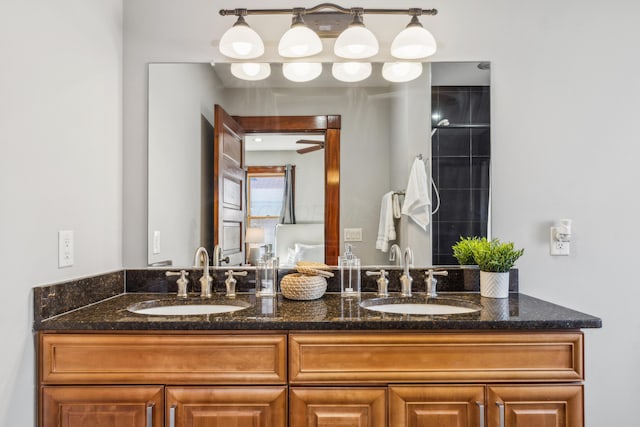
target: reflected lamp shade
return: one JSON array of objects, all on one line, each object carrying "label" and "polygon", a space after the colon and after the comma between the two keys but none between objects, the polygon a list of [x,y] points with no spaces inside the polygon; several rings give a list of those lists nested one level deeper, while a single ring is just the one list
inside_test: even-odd
[{"label": "reflected lamp shade", "polygon": [[379,44],[374,34],[363,25],[361,17],[356,15],[353,23],[339,35],[334,45],[334,54],[342,58],[349,59],[361,59],[368,58],[377,54],[379,50]]},{"label": "reflected lamp shade", "polygon": [[236,59],[253,59],[261,56],[264,52],[264,44],[257,32],[250,28],[242,16],[240,16],[235,24],[224,33],[219,43],[219,49],[222,54],[228,57]]},{"label": "reflected lamp shade", "polygon": [[283,74],[288,80],[296,82],[305,82],[310,81],[318,77],[322,72],[322,64],[320,63],[299,62],[283,63]]},{"label": "reflected lamp shade", "polygon": [[264,228],[258,227],[247,227],[246,232],[245,243],[263,243],[265,239],[265,233]]},{"label": "reflected lamp shade", "polygon": [[345,62],[343,63],[334,63],[332,67],[332,74],[337,80],[345,82],[356,82],[361,81],[367,78],[371,75],[372,69],[371,63],[349,62]]},{"label": "reflected lamp shade", "polygon": [[231,74],[236,77],[243,80],[254,81],[262,80],[268,77],[271,73],[271,69],[270,64],[266,63],[232,63],[230,67]]},{"label": "reflected lamp shade", "polygon": [[391,55],[400,59],[419,59],[427,57],[434,54],[437,49],[437,45],[435,39],[431,33],[423,27],[416,16],[414,16],[406,28],[395,37],[391,45]]},{"label": "reflected lamp shade", "polygon": [[281,38],[279,42],[278,49],[279,55],[288,58],[298,58],[316,55],[322,51],[323,46],[319,36],[305,24],[301,16],[297,14],[291,27]]},{"label": "reflected lamp shade", "polygon": [[421,62],[394,62],[390,63],[384,63],[382,70],[382,74],[384,79],[391,82],[400,83],[407,82],[415,79],[421,75],[423,67]]}]

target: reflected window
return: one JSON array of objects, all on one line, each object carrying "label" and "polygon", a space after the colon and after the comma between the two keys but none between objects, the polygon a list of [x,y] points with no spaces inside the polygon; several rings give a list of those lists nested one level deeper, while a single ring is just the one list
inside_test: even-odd
[{"label": "reflected window", "polygon": [[[285,166],[249,166],[247,172],[247,195],[248,199],[247,208],[247,227],[256,227],[263,228],[265,232],[265,244],[274,244],[275,236],[275,227],[279,222],[283,201],[285,185]],[[292,179],[295,184],[295,166],[292,170]]]}]

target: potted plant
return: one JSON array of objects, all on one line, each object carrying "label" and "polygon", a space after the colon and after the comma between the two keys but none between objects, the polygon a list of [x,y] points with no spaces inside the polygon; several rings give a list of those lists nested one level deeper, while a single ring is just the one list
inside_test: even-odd
[{"label": "potted plant", "polygon": [[524,249],[515,249],[513,242],[502,242],[497,239],[489,241],[486,239],[481,239],[478,245],[474,247],[473,252],[475,261],[478,265],[480,270],[480,284],[481,296],[495,298],[507,298],[509,287],[509,271],[524,252]]},{"label": "potted plant", "polygon": [[464,290],[478,290],[478,276],[477,269],[469,266],[476,266],[477,264],[474,258],[474,248],[481,244],[482,239],[476,236],[472,237],[463,237],[461,236],[458,242],[457,242],[452,246],[453,254],[463,271],[463,278]]}]

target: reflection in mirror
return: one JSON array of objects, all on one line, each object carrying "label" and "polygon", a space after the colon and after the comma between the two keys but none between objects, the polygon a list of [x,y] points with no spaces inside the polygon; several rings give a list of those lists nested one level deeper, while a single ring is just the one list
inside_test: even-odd
[{"label": "reflection in mirror", "polygon": [[[213,106],[218,103],[233,116],[341,115],[340,171],[340,249],[344,243],[344,233],[358,239],[350,242],[364,265],[387,265],[389,254],[376,249],[383,195],[406,190],[412,161],[420,154],[424,156],[428,178],[433,173],[434,182],[440,191],[440,205],[425,232],[405,215],[393,221],[398,240],[389,242],[412,247],[415,253],[415,265],[451,264],[450,245],[461,234],[487,235],[489,226],[489,71],[475,63],[431,63],[419,79],[404,84],[392,84],[380,78],[380,64],[375,64],[371,78],[355,84],[334,81],[327,63],[320,78],[311,82],[293,84],[283,79],[277,63],[273,65],[272,77],[264,81],[248,82],[235,79],[225,64],[149,64],[149,163],[148,264],[167,262],[179,266],[192,265],[195,247],[213,245],[211,212],[213,201],[211,157],[214,131]],[[249,147],[257,133],[246,136],[245,167],[295,165],[295,204],[298,223],[314,223],[322,220],[325,210],[323,148],[303,152],[299,147],[314,148],[312,144],[297,144],[298,148],[277,152]],[[252,247],[261,246],[260,242],[246,242],[244,232],[240,240]],[[249,202],[248,188],[244,188],[242,204]],[[296,139],[315,139],[314,135],[293,135]],[[447,128],[441,123],[442,119],[450,120]],[[267,217],[277,210],[272,204]],[[432,193],[433,209],[438,198]]]}]

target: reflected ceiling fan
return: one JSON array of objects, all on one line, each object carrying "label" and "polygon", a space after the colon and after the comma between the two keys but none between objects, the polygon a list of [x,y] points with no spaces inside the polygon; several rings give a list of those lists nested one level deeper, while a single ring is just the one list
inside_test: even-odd
[{"label": "reflected ceiling fan", "polygon": [[310,140],[302,139],[295,142],[298,144],[312,144],[312,146],[296,150],[297,153],[302,154],[303,154],[319,150],[324,149],[325,143],[324,141],[314,140]]}]

